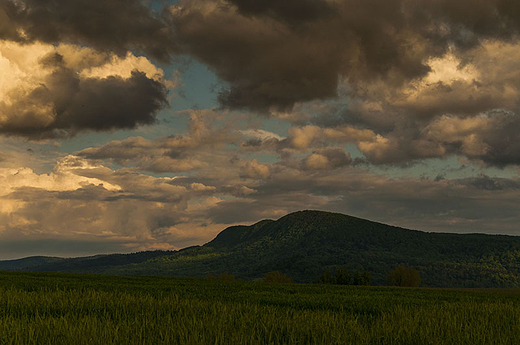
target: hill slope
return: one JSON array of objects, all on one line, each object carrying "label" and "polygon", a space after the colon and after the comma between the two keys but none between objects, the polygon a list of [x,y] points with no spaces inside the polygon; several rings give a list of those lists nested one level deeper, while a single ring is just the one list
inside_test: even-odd
[{"label": "hill slope", "polygon": [[12,262],[0,262],[0,270],[17,270],[81,272],[132,275],[203,276],[225,272],[232,273],[242,279],[254,279],[269,271],[280,270],[300,282],[313,282],[324,270],[344,266],[352,270],[368,270],[372,275],[374,284],[384,284],[386,272],[401,264],[418,269],[425,284],[429,286],[468,287],[505,287],[520,286],[520,237],[471,234],[428,233],[400,228],[340,214],[317,211],[300,211],[283,217],[276,221],[265,220],[251,226],[241,226],[231,227],[223,231],[213,240],[203,246],[197,246],[174,252],[153,252],[85,258],[67,259],[32,266],[14,267]]}]

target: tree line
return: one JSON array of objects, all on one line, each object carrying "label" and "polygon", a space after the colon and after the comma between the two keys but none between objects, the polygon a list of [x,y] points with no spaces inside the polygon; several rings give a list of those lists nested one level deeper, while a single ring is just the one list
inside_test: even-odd
[{"label": "tree line", "polygon": [[[327,269],[314,283],[323,284],[350,285],[355,285],[368,286],[371,282],[371,277],[370,272],[366,271],[361,272],[357,270],[351,275],[347,268],[342,267],[332,271]],[[386,277],[387,284],[391,286],[408,287],[419,287],[421,282],[419,272],[415,269],[408,268],[402,265],[399,265],[388,273]]]},{"label": "tree line", "polygon": [[[340,267],[333,271],[327,270],[313,283],[320,284],[350,285],[367,286],[371,285],[371,273],[365,270],[361,271],[357,270],[352,273],[345,267]],[[408,268],[402,265],[400,265],[388,272],[386,279],[389,286],[409,287],[419,287],[421,282],[419,272],[415,269]],[[273,271],[264,274],[258,281],[273,283],[295,283],[287,274],[278,271]],[[211,274],[207,276],[208,280],[235,281],[235,275],[226,273],[221,273],[216,276]]]},{"label": "tree line", "polygon": [[341,267],[332,272],[330,270],[326,270],[314,283],[323,284],[350,285],[370,285],[371,281],[371,276],[368,271],[364,271],[361,273],[358,269],[351,275],[347,268]]}]

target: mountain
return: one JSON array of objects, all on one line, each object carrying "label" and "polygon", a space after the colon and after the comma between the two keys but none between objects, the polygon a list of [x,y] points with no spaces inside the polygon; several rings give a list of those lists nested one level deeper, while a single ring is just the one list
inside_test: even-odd
[{"label": "mountain", "polygon": [[12,260],[0,261],[0,270],[21,270],[29,268],[48,264],[52,264],[66,259],[56,257],[32,256],[33,257],[21,258],[23,259]]},{"label": "mountain", "polygon": [[277,220],[265,220],[250,226],[236,226],[225,229],[213,240],[202,246],[196,246],[173,252],[158,251],[67,259],[45,258],[29,258],[20,260],[0,261],[0,270],[83,272],[124,275],[206,276],[210,274],[231,273],[240,278],[249,280],[261,277],[264,273],[275,270],[282,271],[298,282],[312,282],[327,269],[346,267],[350,270],[370,271],[373,284],[384,285],[387,272],[401,264],[418,270],[424,283],[428,286],[451,287],[520,287],[520,237],[497,235],[438,233],[431,233],[400,228],[341,214],[317,211],[301,211],[292,213]]},{"label": "mountain", "polygon": [[86,257],[70,258],[65,258],[38,256],[24,258],[22,259],[0,261],[0,270],[9,271],[37,271],[60,272],[104,273],[105,270],[114,269],[121,266],[136,264],[141,264],[155,258],[173,254],[173,251],[146,251],[129,254],[118,254],[98,255]]}]

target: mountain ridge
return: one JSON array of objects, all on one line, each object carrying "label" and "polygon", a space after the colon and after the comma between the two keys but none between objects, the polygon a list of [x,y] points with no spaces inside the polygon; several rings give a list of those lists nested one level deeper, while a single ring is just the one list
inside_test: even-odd
[{"label": "mountain ridge", "polygon": [[31,266],[26,263],[17,267],[13,262],[0,261],[0,270],[51,271],[97,273],[123,275],[152,275],[205,277],[209,274],[229,273],[243,279],[255,279],[270,271],[278,270],[290,275],[296,282],[313,282],[324,270],[345,267],[351,270],[368,270],[372,275],[374,285],[384,285],[386,273],[399,264],[418,269],[427,286],[466,287],[520,287],[520,237],[504,235],[438,233],[401,228],[342,214],[320,211],[306,210],[292,213],[277,220],[263,220],[249,226],[233,226],[223,230],[212,240],[202,246],[195,246],[172,252],[158,251],[129,254],[116,254],[93,257],[51,260]]}]

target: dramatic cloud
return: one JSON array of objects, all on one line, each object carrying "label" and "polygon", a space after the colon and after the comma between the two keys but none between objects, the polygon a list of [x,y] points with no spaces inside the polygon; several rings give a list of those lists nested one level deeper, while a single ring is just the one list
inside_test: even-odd
[{"label": "dramatic cloud", "polygon": [[0,39],[5,39],[23,43],[29,43],[37,41],[51,44],[62,43],[69,43],[89,46],[101,51],[114,52],[122,57],[130,50],[136,50],[166,62],[171,56],[175,48],[171,31],[158,14],[145,5],[144,1],[136,0],[79,0],[74,1],[62,0],[0,0]]},{"label": "dramatic cloud", "polygon": [[[51,174],[37,174],[28,168],[12,169],[0,169],[0,233],[3,240],[30,240],[54,238],[58,240],[70,240],[114,243],[115,247],[127,246],[128,250],[159,248],[168,249],[181,247],[186,243],[211,238],[217,229],[195,225],[197,212],[214,203],[212,195],[214,188],[201,184],[192,184],[188,187],[176,185],[174,178],[156,178],[123,170],[115,171],[100,165],[94,165],[79,157],[67,156],[58,162]],[[192,228],[190,232],[186,226],[187,220]],[[204,201],[209,197],[210,202]]]},{"label": "dramatic cloud", "polygon": [[229,83],[229,89],[221,94],[221,101],[224,106],[250,109],[291,108],[295,102],[335,97],[340,78],[347,78],[350,85],[358,93],[364,90],[364,83],[382,80],[388,88],[398,87],[404,83],[425,77],[431,70],[428,60],[442,57],[453,48],[458,55],[477,47],[484,41],[507,41],[515,37],[519,30],[518,7],[505,0],[473,1],[458,1],[456,5],[449,1],[406,1],[402,0],[376,1],[343,0],[287,1],[195,0],[181,1],[170,9],[176,36],[182,49],[213,68],[221,78]]},{"label": "dramatic cloud", "polygon": [[197,1],[181,1],[179,5],[171,8],[172,22],[175,28],[177,37],[183,50],[207,64],[224,80],[230,83],[229,90],[221,94],[220,100],[225,106],[240,108],[267,109],[273,105],[283,108],[291,107],[295,101],[330,97],[336,94],[340,56],[330,46],[330,41],[326,37],[327,33],[316,30],[306,30],[305,34],[300,35],[296,34],[282,22],[266,17],[259,18],[253,15],[244,15],[233,5],[224,1],[217,1],[195,0]]},{"label": "dramatic cloud", "polygon": [[[520,8],[507,1],[450,2],[446,1],[369,1],[343,0],[337,1],[269,2],[230,0],[181,1],[170,8],[171,20],[182,49],[210,66],[229,86],[219,97],[225,107],[259,110],[302,124],[309,120],[317,126],[301,126],[289,132],[292,148],[303,149],[313,145],[326,146],[328,137],[323,130],[324,125],[330,131],[344,130],[345,126],[363,136],[352,141],[371,163],[378,164],[408,164],[424,159],[460,155],[500,167],[520,163],[515,155],[514,139],[499,143],[487,134],[485,140],[480,133],[467,133],[465,139],[442,141],[427,134],[443,116],[476,119],[483,114],[490,117],[497,111],[510,112],[511,122],[520,107],[520,66],[517,58],[520,54],[520,44],[517,39],[520,22],[516,16]],[[310,116],[290,114],[296,103],[331,98],[339,95],[344,102],[340,109],[332,109],[325,105]],[[277,138],[255,138],[243,148],[273,145]],[[497,137],[512,138],[506,127],[499,125]]]},{"label": "dramatic cloud", "polygon": [[81,131],[92,130],[98,131],[120,129],[130,129],[142,124],[149,124],[155,122],[155,114],[167,104],[165,84],[170,85],[163,79],[163,71],[157,68],[146,59],[129,54],[122,59],[110,54],[99,53],[90,49],[64,45],[56,46],[40,44],[26,45],[4,42],[0,42],[0,72],[4,77],[0,82],[0,133],[30,137],[35,139],[53,137],[69,137]]},{"label": "dramatic cloud", "polygon": [[[4,243],[27,243],[32,249],[38,241],[80,242],[94,251],[126,251],[179,248],[208,241],[225,226],[281,216],[300,209],[330,210],[422,230],[519,234],[520,96],[520,4],[507,0],[182,0],[171,2],[140,0],[0,0],[0,240]],[[165,77],[186,71],[177,85]],[[176,95],[172,111],[159,114]],[[130,135],[120,131],[112,138],[110,131],[133,129]],[[193,58],[201,63],[183,63]],[[91,131],[104,133],[79,135]]]},{"label": "dramatic cloud", "polygon": [[319,19],[328,16],[332,16],[333,12],[333,8],[325,1],[319,0],[289,0],[281,2],[274,0],[259,1],[241,0],[230,0],[229,2],[237,6],[239,12],[247,16],[258,16],[273,17],[285,22],[292,24],[302,24],[306,22]]}]

